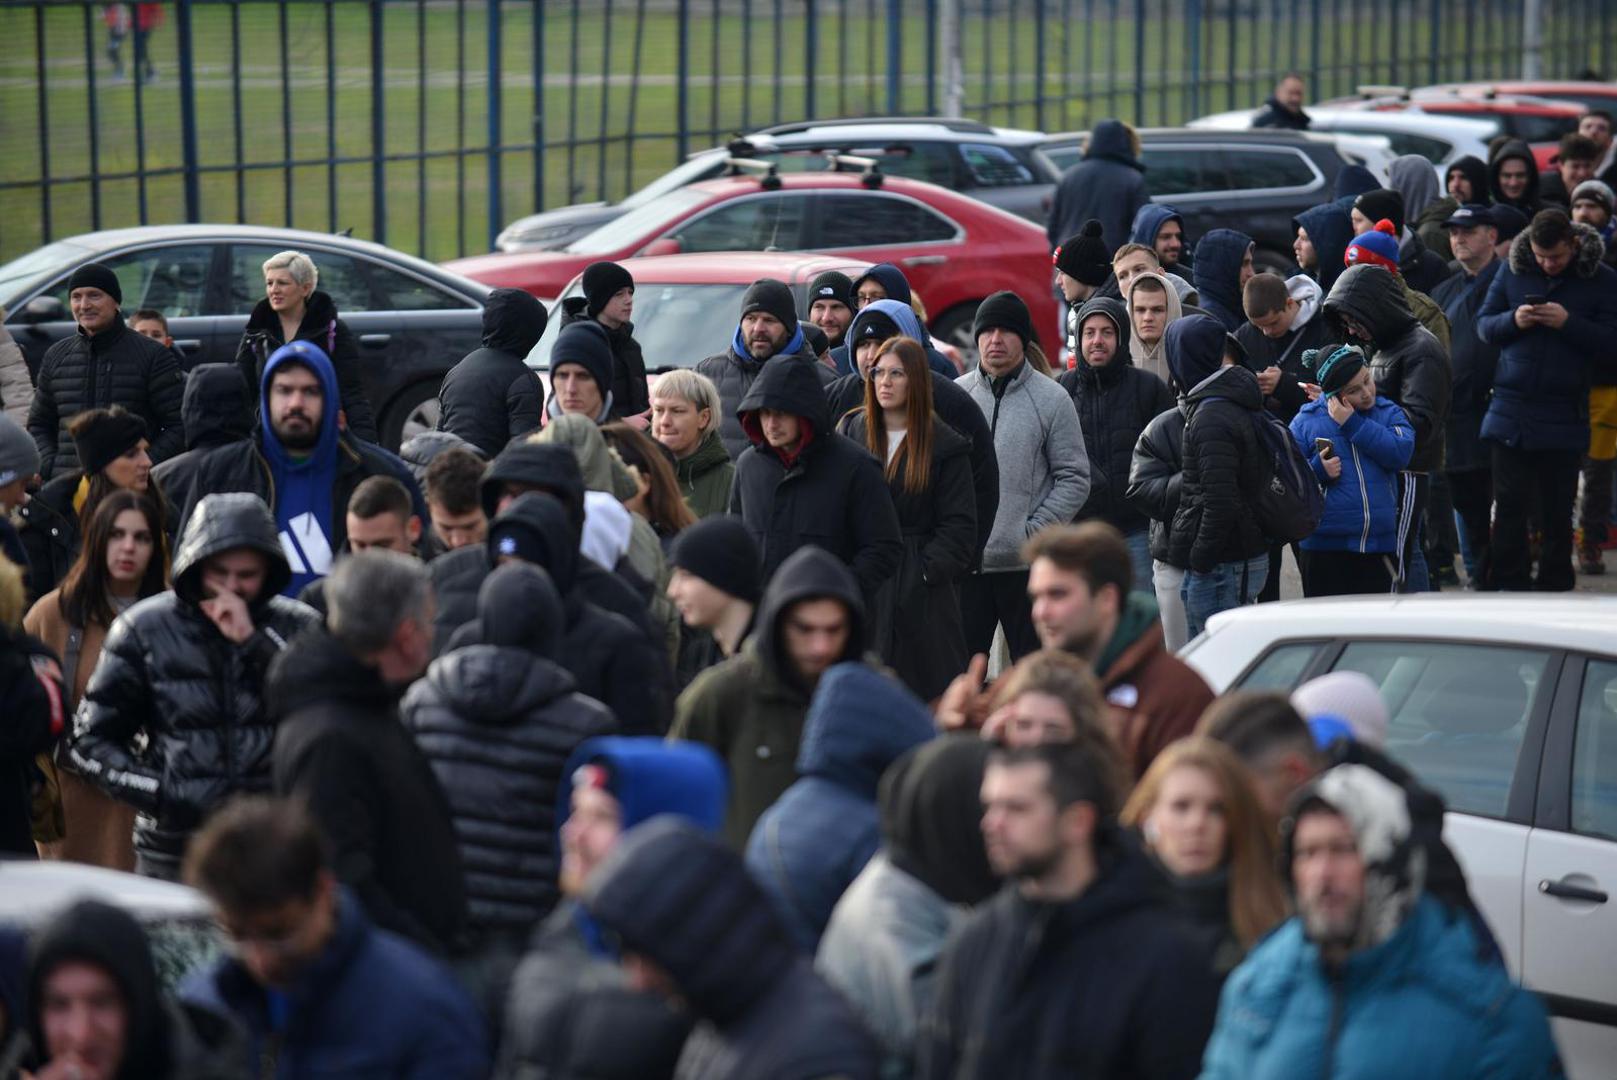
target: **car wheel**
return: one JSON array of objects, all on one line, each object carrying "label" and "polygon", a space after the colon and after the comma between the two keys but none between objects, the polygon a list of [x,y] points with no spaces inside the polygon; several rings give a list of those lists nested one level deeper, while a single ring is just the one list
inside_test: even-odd
[{"label": "car wheel", "polygon": [[942,342],[952,346],[958,353],[966,371],[974,370],[978,362],[978,351],[971,331],[979,301],[972,301],[955,306],[936,320],[931,330],[933,336]]},{"label": "car wheel", "polygon": [[1295,261],[1291,254],[1281,254],[1272,250],[1259,248],[1254,251],[1253,261],[1255,273],[1268,272],[1286,279],[1295,268]]},{"label": "car wheel", "polygon": [[423,381],[412,384],[400,393],[386,413],[381,432],[383,444],[386,448],[396,453],[403,442],[419,434],[436,428],[440,415],[440,404],[437,397],[437,382]]}]

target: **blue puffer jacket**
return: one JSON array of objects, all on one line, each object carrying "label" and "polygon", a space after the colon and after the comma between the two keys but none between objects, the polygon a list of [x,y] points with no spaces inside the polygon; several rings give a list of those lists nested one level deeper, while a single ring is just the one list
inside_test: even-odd
[{"label": "blue puffer jacket", "polygon": [[1229,979],[1222,994],[1217,1022],[1204,1058],[1201,1080],[1289,1080],[1301,1076],[1345,1080],[1417,1076],[1425,1080],[1522,1079],[1563,1076],[1543,1006],[1536,996],[1515,986],[1499,961],[1480,961],[1474,929],[1465,918],[1448,914],[1436,900],[1425,895],[1401,928],[1385,943],[1352,956],[1333,981],[1297,919],[1290,920],[1259,945]]},{"label": "blue puffer jacket", "polygon": [[[1605,245],[1593,227],[1574,225],[1580,242],[1569,267],[1558,278],[1547,278],[1535,262],[1525,230],[1512,244],[1508,265],[1495,276],[1476,319],[1477,331],[1483,340],[1500,348],[1492,401],[1482,422],[1481,438],[1524,450],[1573,450],[1586,448],[1589,438],[1588,395],[1591,363],[1610,354],[1617,332],[1617,273],[1602,263]],[[1524,330],[1514,323],[1514,311],[1531,295],[1540,295],[1568,309],[1568,320],[1559,331],[1542,326]]]},{"label": "blue puffer jacket", "polygon": [[1248,251],[1254,243],[1249,235],[1230,229],[1216,229],[1207,233],[1195,247],[1194,280],[1202,310],[1219,321],[1226,331],[1233,333],[1245,323],[1240,275],[1241,266]]},{"label": "blue puffer jacket", "polygon": [[763,888],[795,941],[812,955],[838,900],[878,848],[880,839],[877,793],[882,772],[908,749],[933,737],[936,730],[929,710],[898,682],[862,663],[844,663],[831,668],[820,680],[808,712],[797,759],[799,778],[759,819],[747,844],[746,867]]},{"label": "blue puffer jacket", "polygon": [[[1290,424],[1291,435],[1325,489],[1326,501],[1323,515],[1315,531],[1301,542],[1302,549],[1375,553],[1393,552],[1397,546],[1398,494],[1397,473],[1408,465],[1414,446],[1414,429],[1401,407],[1379,395],[1369,413],[1355,412],[1342,427],[1330,416],[1324,396],[1304,406]],[[1317,438],[1330,439],[1342,464],[1341,475],[1333,481],[1327,475],[1314,445]]]}]

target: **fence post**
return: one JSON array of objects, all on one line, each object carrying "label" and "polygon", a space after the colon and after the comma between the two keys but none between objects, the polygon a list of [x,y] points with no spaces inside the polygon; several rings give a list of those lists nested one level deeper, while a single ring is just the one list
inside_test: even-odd
[{"label": "fence post", "polygon": [[[385,51],[383,16],[383,0],[370,0],[370,30],[372,177],[372,206],[373,210],[372,239],[379,244],[386,244],[387,219],[385,143],[386,139],[385,110],[386,95],[384,81]],[[424,256],[427,250],[425,233],[418,237],[418,250]],[[424,190],[420,196],[424,201],[426,197]]]},{"label": "fence post", "polygon": [[186,220],[194,223],[201,219],[194,69],[194,46],[191,0],[178,0],[176,7],[176,22],[178,42],[179,86],[180,94],[184,200]]},{"label": "fence post", "polygon": [[1035,113],[1035,129],[1045,130],[1046,89],[1045,85],[1047,31],[1046,20],[1046,0],[1035,0],[1035,32],[1036,38],[1034,107]]},{"label": "fence post", "polygon": [[963,78],[960,57],[961,42],[960,31],[961,0],[941,0],[939,13],[941,66],[943,84],[942,115],[949,117],[961,117],[963,113]]},{"label": "fence post", "polygon": [[1543,0],[1524,0],[1523,9],[1522,66],[1522,79],[1531,80],[1540,78],[1542,70],[1542,38],[1544,10]]},{"label": "fence post", "polygon": [[489,250],[493,250],[503,221],[501,171],[502,117],[502,80],[501,49],[502,45],[501,0],[488,0],[487,31],[487,51],[488,85],[487,124],[489,145],[487,163],[487,213],[486,226]]},{"label": "fence post", "polygon": [[886,0],[886,62],[887,66],[886,83],[887,109],[890,115],[901,115],[903,111],[902,100],[902,47],[901,32],[902,20],[899,0]]},{"label": "fence post", "polygon": [[1134,38],[1135,60],[1135,82],[1134,123],[1136,127],[1144,126],[1145,78],[1145,36],[1146,8],[1145,0],[1135,0],[1135,31]]},{"label": "fence post", "polygon": [[1202,79],[1201,0],[1190,0],[1185,20],[1187,39],[1186,51],[1189,63],[1188,78],[1191,103],[1190,114],[1197,117],[1206,109],[1202,96]]},{"label": "fence post", "polygon": [[688,84],[690,75],[689,44],[690,0],[678,0],[677,9],[678,26],[677,37],[677,110],[676,127],[677,165],[685,160],[689,151],[689,95]]},{"label": "fence post", "polygon": [[816,0],[805,0],[805,34],[806,38],[804,80],[804,119],[812,119],[816,117],[816,88],[818,64],[818,31],[816,5]]}]

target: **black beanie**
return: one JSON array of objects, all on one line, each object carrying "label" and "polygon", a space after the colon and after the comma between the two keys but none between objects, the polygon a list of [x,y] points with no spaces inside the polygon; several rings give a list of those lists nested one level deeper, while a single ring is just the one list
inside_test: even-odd
[{"label": "black beanie", "polygon": [[1390,220],[1394,226],[1396,234],[1401,235],[1405,226],[1405,209],[1403,197],[1398,191],[1387,189],[1377,189],[1359,194],[1353,205],[1357,210],[1373,224],[1383,219]]},{"label": "black beanie", "polygon": [[625,288],[633,291],[635,284],[631,274],[623,267],[613,262],[601,261],[589,265],[584,271],[582,277],[582,287],[587,303],[587,313],[592,317],[597,316],[617,292]]},{"label": "black beanie", "polygon": [[122,300],[120,283],[115,273],[105,265],[97,263],[87,263],[76,269],[69,280],[69,293],[78,288],[96,288],[112,297],[116,303],[121,304]]},{"label": "black beanie", "polygon": [[841,272],[832,270],[824,272],[814,278],[810,285],[808,293],[808,303],[811,310],[813,303],[819,300],[835,301],[852,310],[854,309],[853,284],[850,278]]},{"label": "black beanie", "polygon": [[902,336],[903,332],[893,318],[884,312],[872,309],[866,309],[861,312],[855,321],[856,325],[850,326],[849,341],[855,349],[860,341],[872,341],[883,342],[895,337]]},{"label": "black beanie", "polygon": [[798,322],[796,303],[789,286],[777,279],[765,278],[754,282],[745,293],[740,314],[742,318],[749,314],[761,311],[774,317],[790,331]]},{"label": "black beanie", "polygon": [[1008,330],[1021,338],[1024,346],[1035,340],[1029,309],[1019,296],[1009,291],[1000,291],[991,295],[980,304],[975,315],[972,330],[974,340],[986,331],[997,328]]},{"label": "black beanie", "polygon": [[78,414],[68,426],[83,471],[88,475],[98,473],[113,461],[136,446],[143,439],[147,438],[147,426],[140,416],[115,405],[107,409],[94,409]]},{"label": "black beanie", "polygon": [[670,565],[683,570],[708,583],[726,594],[754,605],[758,604],[762,591],[759,554],[755,543],[738,516],[716,515],[701,520],[681,531],[674,539],[669,558]]},{"label": "black beanie", "polygon": [[590,321],[577,321],[564,326],[557,337],[550,356],[549,369],[553,373],[565,364],[575,364],[585,368],[597,384],[604,401],[611,389],[614,362],[610,342],[602,326]]},{"label": "black beanie", "polygon": [[821,328],[811,323],[800,322],[799,326],[807,343],[816,356],[820,356],[829,350],[830,346],[829,338]]},{"label": "black beanie", "polygon": [[536,528],[523,518],[513,515],[501,515],[490,524],[487,540],[487,550],[496,557],[503,556],[514,556],[522,561],[542,568],[550,566],[552,553],[545,538]]},{"label": "black beanie", "polygon": [[1103,239],[1103,226],[1097,219],[1089,219],[1078,234],[1065,240],[1054,252],[1053,262],[1057,269],[1084,284],[1095,287],[1103,284],[1111,273],[1111,254]]}]

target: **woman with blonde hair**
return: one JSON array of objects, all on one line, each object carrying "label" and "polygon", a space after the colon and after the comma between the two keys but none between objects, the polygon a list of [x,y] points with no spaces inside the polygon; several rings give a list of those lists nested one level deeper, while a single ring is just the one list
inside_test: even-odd
[{"label": "woman with blonde hair", "polygon": [[1122,824],[1138,829],[1150,854],[1169,877],[1177,901],[1206,950],[1215,975],[1222,981],[1264,935],[1286,918],[1288,911],[1283,886],[1276,869],[1275,833],[1243,764],[1226,746],[1202,735],[1174,742],[1158,755],[1137,785],[1121,813]]},{"label": "woman with blonde hair", "polygon": [[684,499],[697,518],[726,513],[735,467],[719,436],[722,402],[717,386],[705,376],[691,369],[677,369],[661,374],[652,393],[650,434],[674,455],[676,476]]}]

